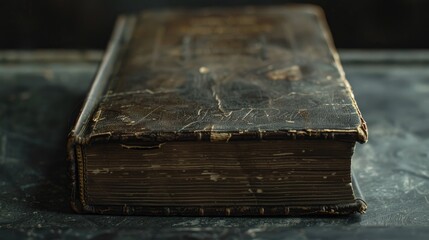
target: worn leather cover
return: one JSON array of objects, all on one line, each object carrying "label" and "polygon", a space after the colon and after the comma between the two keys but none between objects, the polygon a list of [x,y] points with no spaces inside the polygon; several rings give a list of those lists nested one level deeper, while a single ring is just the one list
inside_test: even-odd
[{"label": "worn leather cover", "polygon": [[[187,10],[164,10],[144,12],[138,16],[123,17],[119,20],[108,49],[78,121],[70,136],[69,147],[69,157],[72,162],[73,194],[73,206],[82,211],[97,212],[96,208],[82,204],[84,166],[78,162],[82,157],[81,147],[96,142],[128,141],[149,144],[171,141],[206,141],[240,141],[290,139],[333,139],[363,142],[367,141],[367,128],[356,104],[349,84],[346,80],[321,10],[312,6],[277,6],[273,7],[251,7]],[[314,213],[314,208],[306,211]]]}]

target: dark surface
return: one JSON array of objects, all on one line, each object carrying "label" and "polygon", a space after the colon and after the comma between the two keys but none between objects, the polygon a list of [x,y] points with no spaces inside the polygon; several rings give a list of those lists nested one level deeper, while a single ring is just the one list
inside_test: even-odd
[{"label": "dark surface", "polygon": [[[388,53],[353,53],[347,52],[342,55],[347,76],[353,87],[356,98],[370,128],[370,142],[357,146],[353,162],[353,167],[369,207],[366,214],[339,218],[228,218],[146,217],[79,215],[73,213],[69,206],[69,195],[65,146],[67,134],[78,112],[97,66],[97,61],[86,61],[79,56],[72,58],[65,54],[42,61],[29,57],[23,62],[18,55],[6,57],[4,53],[0,54],[0,221],[2,239],[57,237],[71,239],[82,237],[97,239],[133,237],[199,239],[213,238],[220,239],[246,239],[254,237],[274,239],[289,237],[304,239],[318,237],[327,239],[340,238],[362,239],[370,237],[390,239],[416,238],[425,239],[429,231],[429,126],[427,122],[429,115],[429,58],[422,57],[422,53],[414,54],[418,60],[412,60],[413,53],[405,52],[392,55]],[[403,62],[401,56],[407,56]]]},{"label": "dark surface", "polygon": [[0,38],[0,48],[39,49],[37,48],[105,49],[117,15],[137,12],[144,10],[158,8],[190,8],[214,6],[224,6],[265,5],[295,3],[308,3],[320,5],[325,11],[336,42],[336,46],[342,48],[429,48],[429,31],[425,31],[429,26],[428,1],[416,0],[392,0],[387,2],[379,0],[341,1],[313,0],[181,0],[138,0],[90,0],[76,0],[72,1],[60,0],[46,0],[42,1],[26,0],[15,0],[11,1],[0,1],[0,28],[4,37]]}]

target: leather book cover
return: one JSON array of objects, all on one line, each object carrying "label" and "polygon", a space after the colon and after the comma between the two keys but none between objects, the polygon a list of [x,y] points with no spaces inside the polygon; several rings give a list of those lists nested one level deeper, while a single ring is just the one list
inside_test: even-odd
[{"label": "leather book cover", "polygon": [[366,205],[359,195],[357,185],[352,181],[350,162],[356,142],[367,142],[367,129],[342,68],[322,12],[318,7],[305,5],[288,6],[158,10],[150,10],[134,16],[119,17],[108,47],[78,119],[70,135],[68,147],[72,181],[72,207],[79,212],[113,214],[233,216],[320,214],[346,214],[365,211]]}]

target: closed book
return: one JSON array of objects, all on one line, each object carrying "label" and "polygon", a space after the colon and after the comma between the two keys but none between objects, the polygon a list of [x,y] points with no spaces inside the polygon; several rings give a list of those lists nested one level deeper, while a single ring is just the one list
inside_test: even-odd
[{"label": "closed book", "polygon": [[348,214],[366,211],[366,205],[351,174],[351,161],[356,142],[367,142],[367,128],[355,101],[351,88],[346,79],[322,12],[318,7],[305,5],[193,9],[152,10],[133,16],[123,16],[118,19],[110,42],[81,112],[69,138],[68,153],[71,166],[72,190],[72,206],[77,212],[107,214],[146,215],[218,216],[269,216],[319,214]]}]

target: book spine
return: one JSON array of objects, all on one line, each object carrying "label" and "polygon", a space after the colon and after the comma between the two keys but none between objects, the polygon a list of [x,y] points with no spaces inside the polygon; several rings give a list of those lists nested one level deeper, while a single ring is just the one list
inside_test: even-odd
[{"label": "book spine", "polygon": [[83,160],[80,153],[81,145],[87,143],[88,139],[84,138],[84,133],[89,123],[94,110],[103,94],[115,67],[118,57],[122,51],[123,47],[129,42],[136,20],[134,16],[120,16],[116,22],[112,36],[109,42],[108,46],[98,70],[77,120],[69,135],[67,147],[68,156],[67,157],[70,164],[71,191],[72,195],[71,204],[72,208],[77,212],[82,212],[85,208],[83,192],[83,181],[78,177],[83,175],[83,169],[79,166],[78,162]]}]

